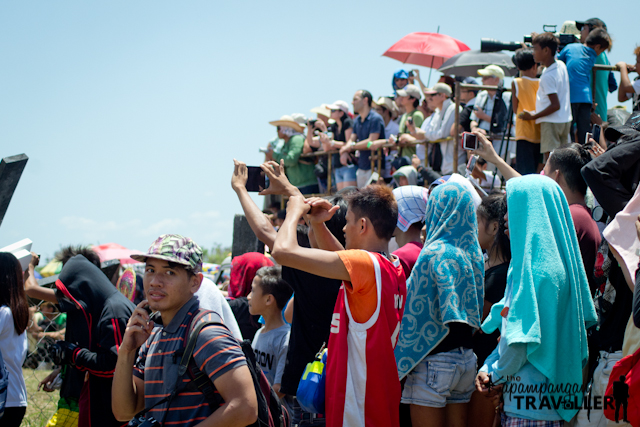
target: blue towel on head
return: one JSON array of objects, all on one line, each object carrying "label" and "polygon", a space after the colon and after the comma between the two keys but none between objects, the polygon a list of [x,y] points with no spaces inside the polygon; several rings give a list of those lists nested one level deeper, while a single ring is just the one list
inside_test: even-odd
[{"label": "blue towel on head", "polygon": [[[508,280],[512,287],[511,299],[506,316],[506,330],[501,330],[501,338],[509,345],[516,343],[527,344],[528,361],[554,385],[582,385],[582,368],[588,358],[586,328],[596,323],[596,316],[572,218],[565,196],[556,182],[538,174],[508,180],[506,189],[512,257],[508,273]],[[481,328],[487,333],[491,333],[501,326],[505,298],[494,305]],[[569,421],[578,411],[561,408],[557,411],[563,419]],[[565,393],[550,393],[553,398],[560,398]],[[581,396],[578,392],[578,398],[581,403]]]},{"label": "blue towel on head", "polygon": [[434,349],[449,333],[448,322],[460,322],[468,324],[474,328],[480,327],[484,295],[484,262],[478,239],[476,215],[471,195],[465,188],[456,183],[446,183],[435,188],[429,197],[426,210],[426,238],[425,243],[407,283],[408,293],[398,343],[394,349],[400,378],[404,377]]}]

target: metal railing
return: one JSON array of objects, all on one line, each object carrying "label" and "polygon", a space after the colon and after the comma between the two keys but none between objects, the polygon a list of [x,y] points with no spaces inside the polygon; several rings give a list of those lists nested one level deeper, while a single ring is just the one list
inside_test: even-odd
[{"label": "metal railing", "polygon": [[[374,170],[380,173],[382,169],[382,162],[384,158],[384,148],[391,148],[400,150],[407,146],[401,146],[396,143],[384,143],[380,145],[378,143],[381,141],[388,141],[388,139],[382,139],[375,142],[377,147],[366,150],[357,150],[360,151],[371,151],[370,160],[371,170]],[[305,158],[314,158],[327,156],[327,193],[322,195],[331,195],[333,164],[332,154],[340,154],[340,150],[335,150],[327,151],[319,150],[311,153],[302,154],[300,157]],[[437,143],[449,141],[453,139],[453,136],[432,141],[418,141],[411,146],[423,145],[430,143]],[[428,167],[428,156],[425,154],[424,165]],[[342,166],[343,165],[339,165],[338,168]]]},{"label": "metal railing", "polygon": [[[332,191],[332,173],[334,169],[332,159],[332,154],[340,154],[339,150],[324,151],[319,150],[311,153],[302,154],[300,157],[305,158],[315,158],[327,156],[327,192],[318,195],[330,195]],[[499,86],[464,84],[456,81],[454,90],[455,114],[455,123],[459,123],[460,119],[460,98],[462,89],[483,90],[498,90]],[[381,145],[376,145],[376,148],[370,151],[371,170],[376,170],[380,173],[384,156],[383,149],[387,148],[402,149],[400,145],[387,142]],[[620,71],[616,65],[605,65],[597,64],[593,66],[592,75],[592,81],[595,86],[595,77],[597,71]],[[461,134],[458,133],[454,147],[453,169],[455,172],[458,168],[458,157],[460,146],[459,142]],[[411,145],[424,145],[430,143],[438,143],[451,141],[454,137],[450,136],[446,138],[430,141],[421,141]],[[490,135],[490,137],[501,138],[508,144],[516,138],[506,134],[504,135]],[[428,166],[428,150],[426,151],[424,162],[424,167]],[[502,88],[502,92],[511,92],[511,88]]]}]

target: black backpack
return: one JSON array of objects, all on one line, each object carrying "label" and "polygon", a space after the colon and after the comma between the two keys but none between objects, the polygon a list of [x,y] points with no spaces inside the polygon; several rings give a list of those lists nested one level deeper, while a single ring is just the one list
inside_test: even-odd
[{"label": "black backpack", "polygon": [[[247,362],[253,381],[258,403],[258,419],[250,427],[290,427],[290,417],[288,412],[273,389],[256,361],[254,351],[249,340],[244,340],[243,342],[239,342]],[[193,385],[204,394],[211,407],[216,409],[225,402],[216,391],[212,382],[206,374],[202,373],[196,365],[192,358],[198,336],[203,327],[210,325],[221,325],[226,327],[217,313],[209,310],[199,309],[192,318],[188,331],[188,339],[183,340],[186,344],[181,358],[179,370],[179,375],[183,376],[186,372],[192,380]],[[214,320],[206,321],[202,318],[209,314]]]}]

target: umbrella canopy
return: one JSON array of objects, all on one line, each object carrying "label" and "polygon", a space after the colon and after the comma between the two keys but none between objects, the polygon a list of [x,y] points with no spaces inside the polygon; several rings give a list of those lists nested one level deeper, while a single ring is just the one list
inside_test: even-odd
[{"label": "umbrella canopy", "polygon": [[135,254],[139,254],[143,253],[137,250],[128,249],[118,244],[114,243],[108,243],[106,244],[92,246],[92,250],[97,253],[100,258],[101,263],[102,262],[116,259],[120,260],[120,264],[131,264],[140,262],[132,259],[130,255]]},{"label": "umbrella canopy", "polygon": [[59,274],[62,268],[62,262],[56,260],[52,260],[45,266],[40,270],[40,275],[41,273],[42,277],[47,277]]},{"label": "umbrella canopy", "polygon": [[438,70],[444,74],[467,77],[478,77],[477,71],[484,68],[489,65],[496,65],[502,68],[506,76],[513,76],[517,75],[518,71],[511,59],[511,55],[500,52],[482,52],[478,50],[470,50],[460,53],[448,59]]},{"label": "umbrella canopy", "polygon": [[433,68],[438,68],[449,58],[459,53],[471,49],[466,45],[458,40],[444,34],[415,32],[411,33],[401,39],[386,51],[383,55],[405,63],[413,64]]}]

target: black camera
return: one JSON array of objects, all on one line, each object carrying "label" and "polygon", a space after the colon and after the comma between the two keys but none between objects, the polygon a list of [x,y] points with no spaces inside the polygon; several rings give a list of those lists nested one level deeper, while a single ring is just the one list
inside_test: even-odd
[{"label": "black camera", "polygon": [[307,123],[308,123],[309,128],[311,128],[315,127],[315,125],[318,119],[309,119]]},{"label": "black camera", "polygon": [[[522,47],[522,43],[516,42],[502,42],[496,39],[482,38],[481,41],[481,52],[494,52],[503,50],[514,51]],[[558,52],[562,50],[567,44],[579,42],[579,40],[575,35],[571,34],[559,33],[556,31],[557,27],[556,25],[547,25],[543,25],[543,32],[552,32],[559,39]],[[523,37],[523,42],[528,45],[531,45],[533,37],[530,34]]]},{"label": "black camera", "polygon": [[154,418],[150,416],[148,418],[143,415],[139,415],[131,419],[127,425],[129,427],[160,427],[160,423]]},{"label": "black camera", "polygon": [[505,50],[510,51],[514,51],[522,47],[521,43],[515,42],[502,42],[498,40],[494,39],[486,38],[481,38],[481,52],[495,52]]}]

